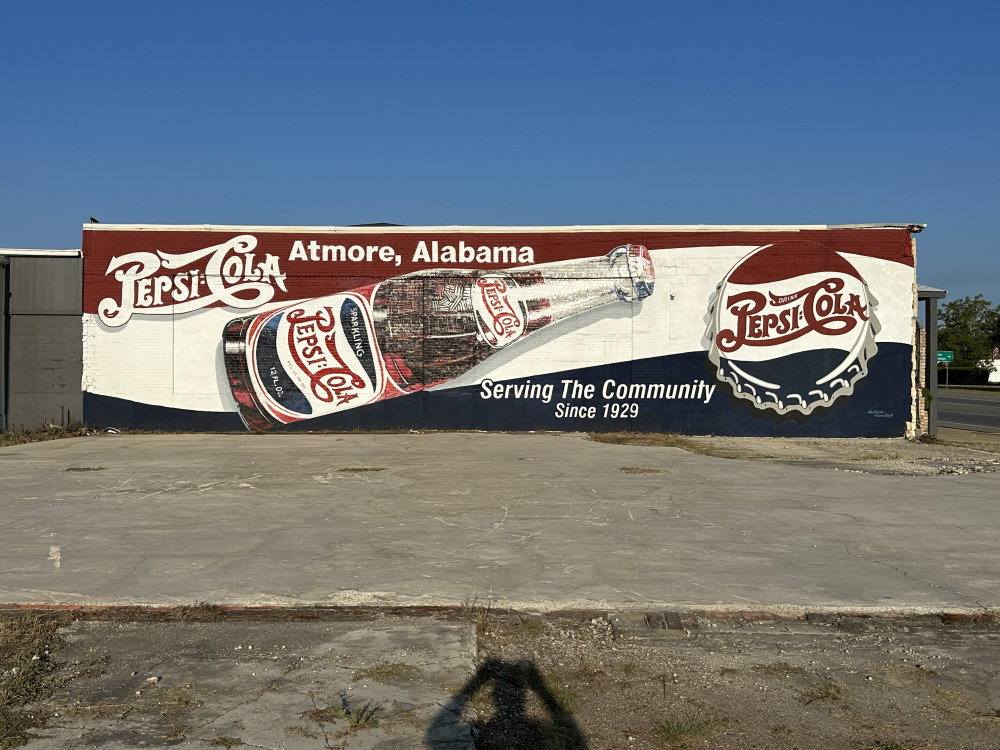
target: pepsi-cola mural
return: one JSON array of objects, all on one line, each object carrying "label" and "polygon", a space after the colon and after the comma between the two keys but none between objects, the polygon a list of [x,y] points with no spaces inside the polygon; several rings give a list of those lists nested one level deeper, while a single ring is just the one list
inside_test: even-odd
[{"label": "pepsi-cola mural", "polygon": [[148,429],[233,430],[441,429],[643,431],[741,435],[900,436],[912,427],[914,246],[907,228],[771,228],[682,230],[666,227],[586,227],[539,229],[380,227],[367,228],[181,227],[87,225],[84,234],[84,418],[91,426]]}]

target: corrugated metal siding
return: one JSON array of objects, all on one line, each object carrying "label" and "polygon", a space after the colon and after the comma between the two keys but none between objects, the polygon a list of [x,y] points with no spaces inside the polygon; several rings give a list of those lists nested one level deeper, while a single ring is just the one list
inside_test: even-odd
[{"label": "corrugated metal siding", "polygon": [[83,266],[81,258],[15,257],[10,257],[10,299],[9,312],[12,316],[21,314],[82,315],[82,280]]},{"label": "corrugated metal siding", "polygon": [[79,316],[31,314],[27,315],[12,315],[10,319],[9,402],[8,424],[12,426],[36,429],[45,423],[64,424],[82,419],[82,320]]},{"label": "corrugated metal siding", "polygon": [[0,256],[0,431],[8,430],[7,405],[7,385],[8,375],[7,352],[7,301],[8,295],[7,281],[9,270],[8,262],[6,257]]},{"label": "corrugated metal siding", "polygon": [[11,255],[9,259],[9,306],[7,311],[8,339],[6,427],[38,428],[46,423],[63,424],[82,417],[82,259],[71,257],[44,257]]}]

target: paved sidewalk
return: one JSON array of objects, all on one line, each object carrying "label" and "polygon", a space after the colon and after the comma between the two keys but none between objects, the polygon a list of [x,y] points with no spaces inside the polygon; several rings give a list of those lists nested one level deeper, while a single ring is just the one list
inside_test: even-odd
[{"label": "paved sidewalk", "polygon": [[175,605],[199,602],[239,605],[452,605],[487,601],[533,611],[569,608],[684,608],[778,610],[792,613],[840,608],[917,612],[947,610],[978,611],[1000,607],[1000,474],[922,477],[878,476],[808,467],[710,458],[670,448],[599,444],[575,434],[433,434],[335,435],[106,435],[0,448],[0,602],[53,605]]}]

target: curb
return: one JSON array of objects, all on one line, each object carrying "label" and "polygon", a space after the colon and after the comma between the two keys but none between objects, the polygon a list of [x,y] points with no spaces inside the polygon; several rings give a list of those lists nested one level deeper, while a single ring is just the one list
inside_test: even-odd
[{"label": "curb", "polygon": [[373,620],[393,617],[461,619],[504,626],[514,626],[529,620],[568,624],[591,624],[597,621],[607,623],[616,635],[645,636],[670,632],[687,633],[694,631],[760,629],[797,626],[830,628],[846,632],[863,632],[874,629],[951,628],[965,627],[992,628],[1000,624],[1000,610],[983,609],[935,610],[836,609],[793,609],[786,607],[755,610],[721,609],[644,609],[628,610],[601,608],[586,609],[578,608],[542,612],[480,604],[456,606],[265,606],[217,605],[206,603],[177,606],[44,604],[40,603],[0,603],[0,618],[36,615],[59,617],[75,621],[178,622],[259,621],[263,622]]}]

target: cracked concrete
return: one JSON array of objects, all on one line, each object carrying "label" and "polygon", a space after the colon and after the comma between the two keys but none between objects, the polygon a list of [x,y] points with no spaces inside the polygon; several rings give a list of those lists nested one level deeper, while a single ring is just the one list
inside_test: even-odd
[{"label": "cracked concrete", "polygon": [[468,717],[449,715],[444,709],[454,691],[472,674],[476,648],[474,627],[468,623],[387,618],[372,622],[75,623],[62,633],[66,643],[56,654],[69,680],[45,707],[55,714],[27,747],[31,750],[181,745],[194,748],[247,747],[267,749],[328,748],[387,750],[424,747],[474,750]]},{"label": "cracked concrete", "polygon": [[[907,612],[996,609],[1000,604],[1000,526],[994,521],[1000,474],[904,476],[868,475],[801,465],[712,458],[669,447],[600,444],[574,434],[379,434],[375,435],[106,435],[0,448],[4,518],[0,530],[0,603],[61,605],[173,605],[200,602],[236,605],[457,605],[476,600],[536,611],[569,608],[769,608],[797,612],[844,608]],[[104,467],[101,471],[65,471],[74,466]],[[650,473],[622,472],[639,465]]]}]

